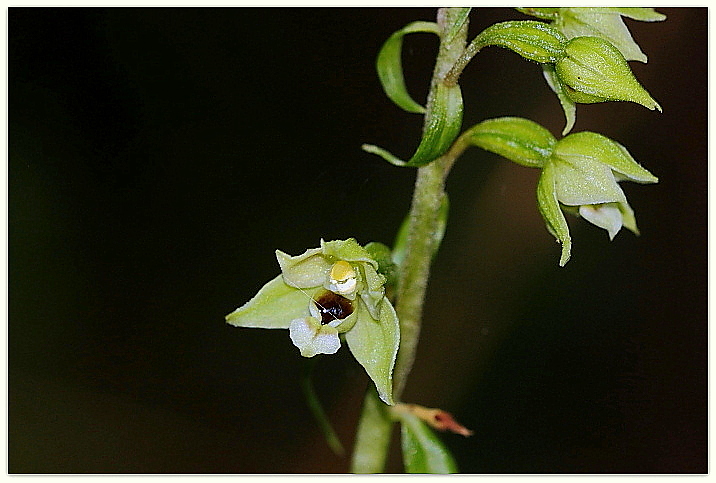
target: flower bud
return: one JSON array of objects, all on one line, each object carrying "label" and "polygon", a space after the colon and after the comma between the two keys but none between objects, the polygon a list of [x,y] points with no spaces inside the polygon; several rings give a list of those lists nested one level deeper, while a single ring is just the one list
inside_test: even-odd
[{"label": "flower bud", "polygon": [[585,98],[589,102],[597,102],[597,98],[613,101],[628,101],[640,104],[652,110],[657,109],[661,112],[661,107],[637,81],[623,56],[616,47],[606,40],[596,37],[576,37],[568,42],[565,47],[566,55],[555,64],[555,70],[560,81],[567,87],[577,92],[577,97],[585,95],[590,96]]}]

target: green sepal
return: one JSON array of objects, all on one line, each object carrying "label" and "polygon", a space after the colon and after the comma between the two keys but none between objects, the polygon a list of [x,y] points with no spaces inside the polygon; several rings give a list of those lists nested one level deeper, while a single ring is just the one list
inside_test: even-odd
[{"label": "green sepal", "polygon": [[543,64],[543,73],[548,85],[557,96],[566,118],[566,125],[562,132],[563,136],[569,133],[573,127],[576,121],[576,103],[567,93],[556,72],[553,64]]},{"label": "green sepal", "polygon": [[553,25],[566,35],[569,39],[582,36],[590,36],[599,37],[611,43],[620,51],[627,61],[634,60],[647,63],[647,57],[641,50],[634,40],[621,17],[625,16],[642,21],[656,21],[665,20],[665,16],[656,12],[651,8],[634,7],[630,8],[608,7],[575,7],[571,8],[560,8],[558,17]]},{"label": "green sepal", "polygon": [[523,166],[530,167],[542,167],[551,154],[556,141],[555,137],[546,129],[540,125],[530,120],[517,117],[504,117],[486,120],[470,128],[465,134],[471,143],[483,149],[494,153]]},{"label": "green sepal", "polygon": [[462,124],[463,104],[461,91],[459,85],[448,86],[439,82],[431,92],[429,103],[431,108],[426,116],[422,138],[417,150],[410,159],[406,162],[382,148],[372,145],[363,145],[361,149],[380,156],[392,164],[403,167],[420,167],[433,161],[445,153],[451,146],[460,131]]},{"label": "green sepal", "polygon": [[562,246],[562,252],[559,265],[564,267],[571,255],[571,238],[568,225],[565,217],[560,208],[556,188],[555,169],[552,163],[547,163],[544,167],[538,182],[537,193],[538,208],[546,224],[548,230],[557,240]]},{"label": "green sepal", "polygon": [[301,291],[286,284],[281,274],[260,288],[258,293],[245,304],[226,316],[226,322],[237,327],[267,328],[274,329],[288,329],[292,320],[308,316],[310,299],[321,287]]},{"label": "green sepal", "polygon": [[577,153],[571,154],[557,153],[558,147],[555,151],[554,158],[548,163],[555,168],[555,186],[557,197],[560,203],[571,206],[591,205],[614,202],[626,202],[626,198],[609,167],[598,159]]},{"label": "green sepal", "polygon": [[350,262],[362,262],[370,264],[375,268],[378,268],[376,261],[372,259],[369,253],[357,242],[355,238],[349,238],[345,240],[339,240],[327,241],[321,240],[321,247],[323,255]]},{"label": "green sepal", "polygon": [[345,339],[355,359],[362,365],[373,382],[381,399],[388,405],[393,405],[392,376],[400,340],[399,324],[396,312],[390,302],[385,297],[381,303],[379,321],[369,316],[367,310],[363,312],[352,329],[345,334]]},{"label": "green sepal", "polygon": [[642,7],[613,7],[610,9],[617,11],[621,15],[635,20],[651,22],[656,21],[662,21],[666,19],[666,15],[660,13],[655,11],[654,8]]},{"label": "green sepal", "polygon": [[572,134],[560,140],[554,148],[554,157],[575,163],[582,159],[590,159],[606,165],[612,170],[621,175],[621,179],[627,179],[634,182],[643,183],[658,183],[658,178],[644,168],[633,158],[625,147],[619,143],[598,133],[586,131]]},{"label": "green sepal", "polygon": [[555,64],[555,70],[561,82],[573,89],[582,93],[612,101],[628,101],[637,103],[652,110],[657,109],[661,112],[661,107],[637,81],[620,51],[608,41],[598,37],[575,37],[568,42],[565,49],[567,54]]},{"label": "green sepal", "polygon": [[407,473],[416,474],[450,474],[458,472],[457,464],[450,452],[431,428],[416,416],[407,412],[401,411],[398,416],[401,424],[401,445],[405,469]]},{"label": "green sepal", "polygon": [[[433,250],[432,257],[435,257],[442,241],[446,229],[449,212],[449,199],[447,193],[443,193],[438,214],[438,219],[433,232]],[[410,214],[408,214],[403,220],[396,236],[392,253],[392,261],[399,268],[406,255]]]},{"label": "green sepal", "polygon": [[440,27],[435,22],[416,21],[393,33],[386,41],[380,49],[376,62],[376,67],[381,84],[386,95],[400,108],[408,112],[421,114],[425,112],[425,108],[415,101],[408,92],[405,84],[402,63],[402,48],[403,38],[406,34],[420,32],[440,34]]},{"label": "green sepal", "polygon": [[565,55],[565,45],[567,38],[559,31],[543,22],[528,20],[523,21],[513,21],[503,22],[492,25],[479,34],[475,41],[482,46],[488,46],[492,45],[507,48],[517,53],[526,59],[540,63],[555,63]]}]

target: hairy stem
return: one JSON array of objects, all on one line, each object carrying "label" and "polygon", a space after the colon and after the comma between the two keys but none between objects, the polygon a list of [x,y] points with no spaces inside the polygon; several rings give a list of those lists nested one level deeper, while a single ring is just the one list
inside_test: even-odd
[{"label": "hairy stem", "polygon": [[[438,225],[438,215],[444,194],[444,178],[453,160],[448,160],[446,156],[442,157],[418,169],[410,213],[406,253],[399,276],[396,310],[400,322],[401,336],[401,343],[394,373],[394,399],[400,400],[413,364],[418,343],[424,298],[428,280],[431,260],[434,252],[434,239],[432,235]],[[442,39],[431,83],[431,95],[438,83],[444,81],[446,75],[464,51],[468,23],[465,21],[458,34],[449,39]],[[452,8],[439,8],[437,20],[443,32],[447,32],[456,21],[460,9]],[[432,108],[429,94],[428,110]]]},{"label": "hairy stem", "polygon": [[[424,300],[435,242],[433,234],[437,228],[440,208],[444,195],[444,180],[454,161],[464,149],[455,147],[444,155],[432,162],[418,169],[410,212],[406,253],[401,266],[398,283],[396,310],[400,322],[401,340],[394,373],[394,400],[399,401],[407,382],[408,376],[412,368],[418,343]],[[351,469],[355,473],[378,473],[384,471],[385,461],[389,446],[393,420],[385,409],[381,411],[376,408],[376,398],[371,388],[366,394],[355,444]],[[436,87],[440,83],[445,81],[445,77],[464,51],[468,24],[462,8],[439,8],[436,20],[443,33],[434,71],[426,109],[430,112]]]}]

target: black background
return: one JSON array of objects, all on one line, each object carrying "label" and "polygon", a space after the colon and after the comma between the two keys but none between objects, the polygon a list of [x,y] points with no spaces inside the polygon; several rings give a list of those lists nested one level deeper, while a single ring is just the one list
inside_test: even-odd
[{"label": "black background", "polygon": [[[9,472],[16,473],[339,473],[348,471],[348,459],[332,455],[305,406],[298,383],[303,361],[285,331],[236,329],[222,319],[279,272],[273,250],[297,254],[325,239],[347,238],[390,243],[409,205],[415,171],[398,168],[359,150],[368,141],[406,158],[417,145],[422,118],[396,109],[382,93],[374,69],[375,54],[389,34],[413,20],[434,20],[435,9],[315,8],[145,8],[10,8],[9,13]],[[473,148],[460,159],[447,183],[452,205],[447,233],[432,273],[418,358],[404,399],[451,412],[476,434],[470,438],[447,434],[443,438],[467,473],[705,473],[707,467],[707,9],[663,9],[669,19],[660,23],[626,21],[650,63],[630,63],[639,80],[663,107],[663,114],[629,103],[579,105],[575,131],[594,130],[623,143],[637,160],[661,179],[659,185],[623,185],[643,233],[639,238],[624,230],[611,243],[604,231],[572,217],[573,257],[565,268],[558,268],[559,248],[545,228],[535,205],[536,172]],[[462,75],[467,127],[489,117],[515,115],[534,119],[558,135],[565,123],[559,104],[542,79],[541,68],[506,50],[490,47],[479,54]],[[367,377],[345,349],[318,364],[315,385],[349,451]],[[436,49],[436,38],[423,33],[406,38],[403,63],[414,98],[424,99]],[[470,37],[494,22],[528,17],[507,8],[474,9]],[[398,451],[393,451],[388,471],[402,471]]]}]

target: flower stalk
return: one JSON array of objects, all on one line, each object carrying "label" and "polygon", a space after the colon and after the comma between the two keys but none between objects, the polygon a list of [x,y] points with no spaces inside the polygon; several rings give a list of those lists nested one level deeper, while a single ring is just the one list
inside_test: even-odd
[{"label": "flower stalk", "polygon": [[[438,225],[440,208],[444,197],[444,180],[455,159],[464,149],[450,150],[438,159],[418,169],[409,218],[408,234],[405,256],[399,270],[396,299],[396,310],[400,324],[401,341],[393,377],[393,393],[395,401],[399,401],[404,390],[414,361],[418,343],[424,300],[435,242],[432,234]],[[385,458],[366,457],[365,453],[375,451],[376,447],[369,439],[384,442],[380,446],[382,452],[387,452],[393,421],[386,411],[380,412],[375,410],[373,390],[369,390],[365,399],[354,450],[351,471],[355,473],[375,473],[384,471]],[[433,93],[462,54],[465,47],[468,22],[460,14],[460,8],[439,8],[437,16],[437,22],[442,32],[452,32],[452,26],[459,22],[463,23],[455,35],[442,36],[428,98],[433,99]],[[432,106],[430,101],[426,107],[428,117]]]}]

